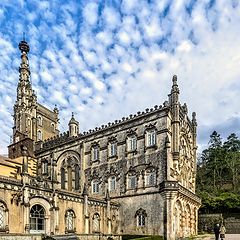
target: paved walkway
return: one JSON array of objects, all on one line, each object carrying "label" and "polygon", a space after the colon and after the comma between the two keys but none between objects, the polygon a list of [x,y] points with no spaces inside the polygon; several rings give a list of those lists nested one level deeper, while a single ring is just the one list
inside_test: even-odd
[{"label": "paved walkway", "polygon": [[[240,234],[226,234],[225,239],[223,240],[240,240]],[[204,236],[201,238],[197,238],[197,239],[201,240],[199,239],[208,240],[215,240],[215,239],[214,235],[210,236]]]}]

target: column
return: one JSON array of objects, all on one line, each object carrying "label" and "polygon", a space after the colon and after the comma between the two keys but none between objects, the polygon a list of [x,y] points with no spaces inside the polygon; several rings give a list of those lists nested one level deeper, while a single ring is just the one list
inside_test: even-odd
[{"label": "column", "polygon": [[165,201],[164,218],[164,239],[171,240],[175,240],[174,222],[174,199],[176,195],[176,193],[174,192],[165,192]]}]

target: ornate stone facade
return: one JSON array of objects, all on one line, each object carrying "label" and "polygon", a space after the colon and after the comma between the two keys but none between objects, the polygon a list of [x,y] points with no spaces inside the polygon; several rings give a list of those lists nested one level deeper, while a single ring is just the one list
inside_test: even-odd
[{"label": "ornate stone facade", "polygon": [[[15,127],[14,125],[13,144],[9,148],[10,158],[16,158],[12,152],[17,148],[22,161],[21,167],[17,175],[0,178],[0,211],[2,207],[4,221],[0,223],[0,230],[17,233],[42,233],[58,235],[65,233],[92,234],[96,233],[107,234],[126,234],[161,235],[170,240],[197,234],[197,227],[198,209],[200,205],[200,200],[195,194],[196,160],[196,114],[192,113],[192,120],[188,116],[187,105],[179,103],[179,92],[176,75],[173,79],[173,85],[167,101],[162,105],[138,113],[86,132],[79,133],[79,123],[72,117],[69,123],[69,132],[58,135],[58,130],[49,134],[50,138],[44,141],[37,141],[36,132],[39,128],[34,127],[39,112],[40,116],[49,116],[43,118],[41,123],[43,127],[53,123],[57,127],[57,109],[52,112],[37,104],[36,97],[31,89],[31,84],[28,77],[30,73],[27,60],[28,46],[26,42],[20,42],[22,58],[19,87],[24,82],[26,89],[21,92],[18,87],[17,102],[14,109]],[[35,172],[29,169],[30,159],[35,159],[35,167]],[[30,116],[31,131],[25,121]],[[26,139],[32,140],[33,145],[26,145]],[[46,114],[40,113],[43,108]],[[49,133],[47,129],[41,132]],[[23,138],[17,140],[18,135]],[[19,224],[14,223],[14,218]]]}]

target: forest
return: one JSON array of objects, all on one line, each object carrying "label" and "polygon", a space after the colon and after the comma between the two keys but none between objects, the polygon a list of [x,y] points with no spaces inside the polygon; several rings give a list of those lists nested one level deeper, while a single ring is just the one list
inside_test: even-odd
[{"label": "forest", "polygon": [[197,167],[197,194],[202,200],[202,205],[200,209],[200,213],[220,213],[227,214],[240,213],[240,141],[238,137],[235,133],[230,134],[224,142],[218,132],[214,131],[210,136],[210,139],[208,143],[208,147],[204,150],[202,152],[198,158]]}]

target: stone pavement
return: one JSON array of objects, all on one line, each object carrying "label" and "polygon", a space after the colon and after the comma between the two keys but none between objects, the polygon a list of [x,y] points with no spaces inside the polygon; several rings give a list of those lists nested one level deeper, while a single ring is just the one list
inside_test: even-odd
[{"label": "stone pavement", "polygon": [[[225,239],[223,240],[240,240],[240,234],[226,234]],[[215,240],[214,234],[210,235],[205,235],[198,238],[195,239],[197,240],[201,240],[199,239],[206,240]]]}]

